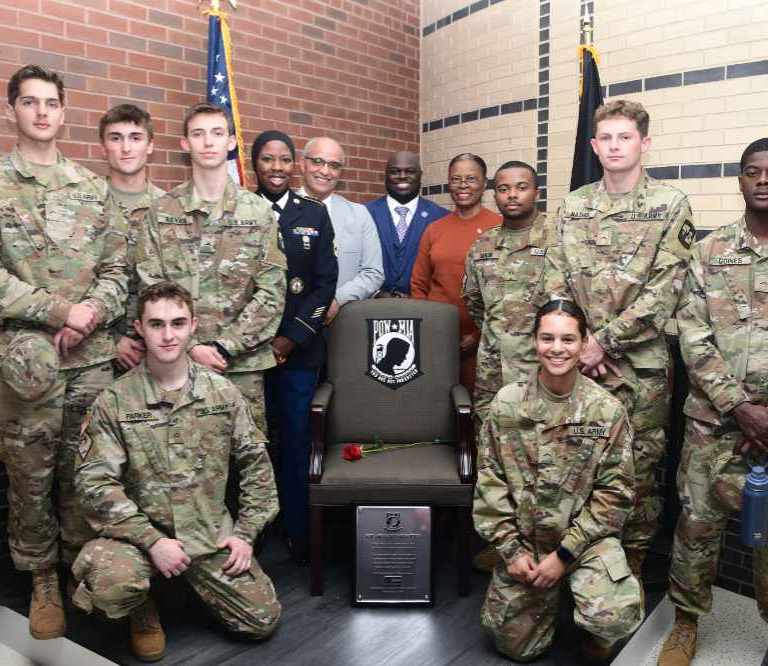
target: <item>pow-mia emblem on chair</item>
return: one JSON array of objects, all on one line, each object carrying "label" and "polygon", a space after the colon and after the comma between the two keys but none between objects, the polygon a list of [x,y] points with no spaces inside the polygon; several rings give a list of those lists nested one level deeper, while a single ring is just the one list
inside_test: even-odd
[{"label": "pow-mia emblem on chair", "polygon": [[423,374],[420,368],[420,329],[421,319],[367,319],[368,327],[368,368],[366,374],[375,380],[394,390],[410,382]]}]

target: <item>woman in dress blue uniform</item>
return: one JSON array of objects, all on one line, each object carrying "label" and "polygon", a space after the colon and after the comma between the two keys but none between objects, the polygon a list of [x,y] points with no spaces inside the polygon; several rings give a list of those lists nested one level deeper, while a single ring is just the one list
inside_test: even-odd
[{"label": "woman in dress blue uniform", "polygon": [[257,136],[252,147],[252,162],[258,182],[258,193],[271,202],[278,220],[288,267],[287,294],[284,314],[272,346],[278,365],[266,373],[265,382],[266,409],[271,438],[277,450],[275,458],[282,524],[293,558],[302,564],[307,562],[309,517],[308,500],[308,476],[311,435],[310,424],[310,408],[319,372],[325,360],[325,342],[321,332],[326,312],[335,292],[339,266],[334,251],[334,231],[324,204],[295,194],[289,187],[295,161],[295,148],[291,138],[279,131],[266,131]]}]

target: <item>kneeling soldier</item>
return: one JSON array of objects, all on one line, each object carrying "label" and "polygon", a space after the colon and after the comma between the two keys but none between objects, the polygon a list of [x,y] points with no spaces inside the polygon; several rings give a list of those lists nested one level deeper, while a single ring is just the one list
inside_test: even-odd
[{"label": "kneeling soldier", "polygon": [[577,371],[580,355],[588,333],[584,313],[570,301],[555,300],[543,306],[536,316],[533,331],[539,367],[526,382],[513,382],[502,389],[493,400],[481,432],[473,518],[478,533],[496,547],[499,556],[481,613],[482,624],[492,633],[498,650],[513,659],[526,661],[536,658],[552,644],[562,579],[566,579],[575,601],[574,620],[587,634],[583,643],[587,664],[609,659],[615,642],[633,632],[643,618],[639,581],[632,575],[618,537],[634,502],[631,432],[626,411],[617,398]]},{"label": "kneeling soldier", "polygon": [[[139,298],[136,328],[146,346],[146,359],[100,395],[83,429],[76,482],[88,520],[101,537],[86,543],[72,568],[79,584],[72,601],[87,613],[96,608],[112,619],[130,615],[131,647],[138,658],[148,661],[163,658],[165,637],[149,594],[151,577],[158,572],[167,578],[183,575],[211,611],[228,629],[258,640],[274,632],[281,610],[273,585],[252,556],[252,542],[277,512],[278,505],[272,468],[266,452],[265,439],[255,426],[250,408],[238,389],[221,375],[189,360],[185,348],[197,325],[189,292],[172,283],[162,282],[145,289]],[[224,503],[230,455],[234,456],[240,471],[240,510],[234,525]]]}]

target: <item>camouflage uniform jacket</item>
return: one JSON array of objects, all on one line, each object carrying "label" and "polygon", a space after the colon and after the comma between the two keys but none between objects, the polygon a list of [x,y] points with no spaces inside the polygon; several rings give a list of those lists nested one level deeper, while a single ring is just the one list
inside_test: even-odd
[{"label": "camouflage uniform jacket", "polygon": [[197,199],[191,181],[176,187],[155,202],[137,248],[137,274],[141,287],[166,279],[177,282],[189,290],[193,297],[199,324],[195,342],[219,342],[231,355],[230,372],[260,370],[276,365],[270,344],[278,328],[285,304],[286,284],[286,259],[279,236],[279,228],[269,205],[262,197],[240,188],[229,180],[223,196],[223,213],[220,219],[211,219],[209,212],[210,205]]},{"label": "camouflage uniform jacket", "polygon": [[532,341],[533,324],[537,310],[534,298],[542,283],[547,249],[555,243],[555,225],[541,212],[527,233],[514,232],[502,225],[484,232],[471,247],[467,256],[463,289],[463,298],[469,314],[481,332],[478,353],[478,371],[491,366],[498,369],[498,389],[513,381],[524,381],[537,363]]},{"label": "camouflage uniform jacket", "polygon": [[115,356],[114,344],[106,326],[123,314],[127,294],[128,274],[124,220],[108,193],[105,181],[83,167],[59,155],[57,164],[51,169],[37,167],[27,161],[15,150],[0,161],[0,318],[0,356],[19,329],[37,329],[52,335],[65,324],[71,305],[87,301],[96,308],[100,326],[65,358],[61,359],[61,369],[85,367],[109,360]]},{"label": "camouflage uniform jacket", "polygon": [[[126,222],[127,232],[127,254],[130,273],[129,293],[134,294],[138,291],[137,279],[135,271],[136,259],[136,248],[140,235],[141,225],[145,223],[147,213],[154,201],[165,195],[165,191],[148,181],[145,191],[142,196],[129,205],[122,199],[119,191],[112,187],[108,177],[107,182],[110,186],[111,195],[119,207]],[[132,322],[123,317],[115,327],[116,334],[123,335],[127,333],[133,334]]]},{"label": "camouflage uniform jacket", "polygon": [[505,386],[494,399],[481,432],[473,513],[476,531],[493,545],[506,562],[514,561],[523,548],[537,557],[547,555],[561,545],[577,557],[593,542],[608,536],[619,536],[626,518],[634,503],[634,470],[631,444],[632,435],[626,411],[619,400],[588,378],[579,375],[569,399],[556,409],[540,394],[536,369],[526,383],[519,382]]},{"label": "camouflage uniform jacket", "polygon": [[765,402],[768,395],[768,274],[768,247],[760,243],[749,230],[743,216],[738,221],[715,230],[695,245],[680,308],[677,315],[681,348],[691,385],[684,412],[689,416],[716,425],[740,403],[753,399]]},{"label": "camouflage uniform jacket", "polygon": [[197,364],[190,363],[190,379],[173,406],[163,401],[163,394],[143,363],[116,381],[96,399],[81,441],[81,460],[76,473],[76,486],[89,522],[104,537],[125,540],[147,551],[161,536],[179,539],[190,557],[216,552],[217,539],[230,531],[232,524],[225,502],[230,455],[234,457],[240,471],[239,514],[233,534],[251,543],[278,511],[278,503],[273,473],[263,437],[255,426],[250,409],[238,389],[225,378]]},{"label": "camouflage uniform jacket", "polygon": [[663,369],[669,366],[670,360],[664,334],[665,325],[674,312],[681,292],[695,234],[690,207],[687,198],[680,190],[649,177],[644,173],[632,191],[613,201],[606,191],[602,181],[584,186],[567,195],[557,215],[558,245],[549,254],[545,294],[570,295],[586,313],[590,329],[606,353],[615,359],[626,359],[632,368]]}]

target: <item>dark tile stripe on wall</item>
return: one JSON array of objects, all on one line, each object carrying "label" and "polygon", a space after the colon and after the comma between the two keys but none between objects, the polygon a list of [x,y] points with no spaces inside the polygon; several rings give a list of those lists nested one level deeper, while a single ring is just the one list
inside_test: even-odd
[{"label": "dark tile stripe on wall", "polygon": [[603,87],[604,95],[610,97],[633,93],[669,88],[694,85],[732,79],[763,75],[768,74],[768,59],[694,70],[620,82],[609,84]]},{"label": "dark tile stripe on wall", "polygon": [[503,103],[496,105],[474,109],[450,116],[429,121],[422,124],[422,132],[424,133],[441,129],[461,123],[471,122],[487,118],[516,113],[536,109],[538,102],[537,98],[530,98],[528,99]]},{"label": "dark tile stripe on wall", "polygon": [[427,37],[435,32],[473,14],[504,1],[505,0],[477,0],[457,10],[422,28],[422,37]]}]

